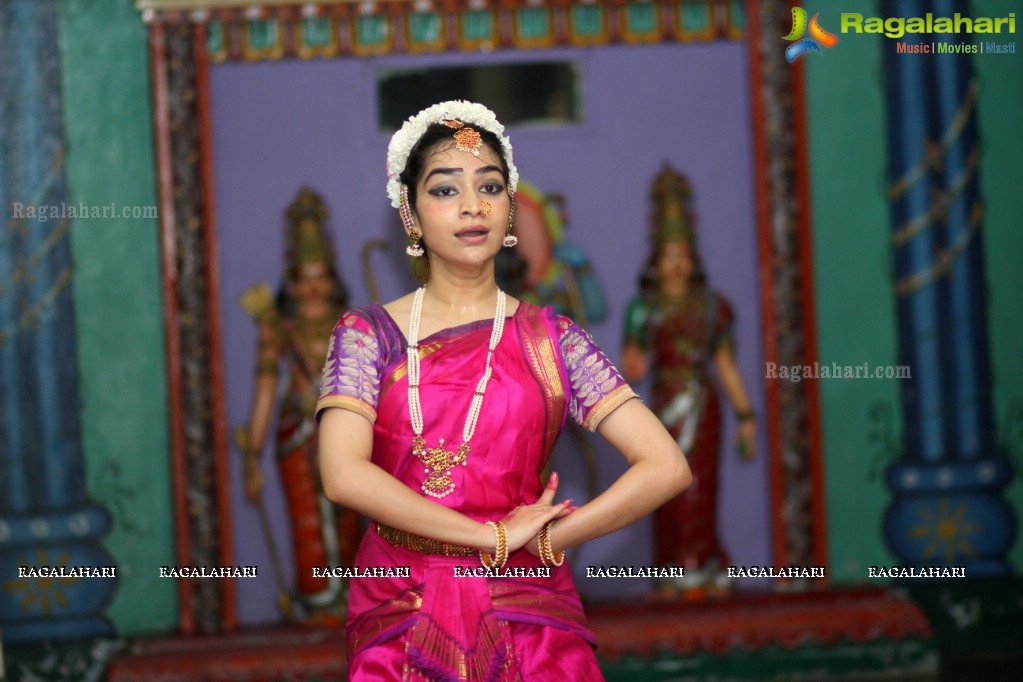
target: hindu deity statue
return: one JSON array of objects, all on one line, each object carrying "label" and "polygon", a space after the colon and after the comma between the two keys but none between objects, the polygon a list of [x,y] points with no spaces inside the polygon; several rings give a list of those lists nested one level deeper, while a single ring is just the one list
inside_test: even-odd
[{"label": "hindu deity statue", "polygon": [[[735,361],[732,331],[733,311],[727,300],[708,287],[697,249],[691,186],[687,178],[666,166],[655,179],[652,187],[651,254],[640,280],[640,294],[630,302],[626,315],[623,372],[628,381],[638,381],[652,373],[653,408],[688,458],[694,478],[690,488],[654,513],[655,561],[662,566],[685,566],[685,579],[658,584],[660,589],[671,592],[680,590],[694,596],[727,588],[726,570],[731,561],[718,536],[719,463],[722,435],[722,414],[717,384],[722,388],[739,420],[738,449],[744,457],[753,457],[756,425],[749,398]],[[716,370],[717,383],[711,377],[711,366]]]},{"label": "hindu deity statue", "polygon": [[515,248],[501,250],[496,263],[498,280],[508,293],[540,305],[550,305],[560,314],[567,315],[580,324],[599,322],[606,317],[606,300],[586,254],[565,238],[566,214],[564,198],[557,193],[545,193],[533,184],[520,179],[516,192],[515,231],[518,241]]},{"label": "hindu deity statue", "polygon": [[276,460],[290,518],[296,582],[291,597],[301,608],[303,618],[317,622],[340,622],[343,616],[345,584],[338,578],[314,577],[313,567],[351,565],[360,535],[360,523],[356,512],[336,507],[324,497],[317,465],[317,430],[313,412],[318,398],[321,371],[332,329],[347,306],[347,292],[335,269],[335,255],[325,230],[328,212],[321,197],[304,187],[286,211],[286,241],[285,274],[275,297],[266,283],[253,287],[243,294],[242,305],[259,326],[256,380],[248,425],[236,431],[236,441],[243,453],[245,489],[248,499],[262,508],[263,471],[260,458],[276,412]]}]

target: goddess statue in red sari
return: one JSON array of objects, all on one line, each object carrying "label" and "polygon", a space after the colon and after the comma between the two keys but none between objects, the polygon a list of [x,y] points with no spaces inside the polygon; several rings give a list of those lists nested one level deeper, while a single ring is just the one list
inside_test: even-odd
[{"label": "goddess statue in red sari", "polygon": [[655,560],[659,566],[684,566],[685,578],[660,583],[665,592],[681,589],[696,595],[706,589],[715,590],[725,586],[725,568],[732,563],[718,536],[717,519],[719,460],[722,415],[718,393],[709,373],[712,364],[740,420],[738,439],[740,452],[749,458],[754,453],[755,423],[748,396],[734,359],[732,331],[733,313],[730,304],[719,294],[708,288],[695,244],[690,184],[684,176],[667,167],[654,179],[652,249],[649,265],[641,280],[641,295],[631,301],[627,311],[623,370],[629,381],[637,381],[653,372],[653,408],[687,456],[694,476],[690,488],[658,509],[654,514]]}]

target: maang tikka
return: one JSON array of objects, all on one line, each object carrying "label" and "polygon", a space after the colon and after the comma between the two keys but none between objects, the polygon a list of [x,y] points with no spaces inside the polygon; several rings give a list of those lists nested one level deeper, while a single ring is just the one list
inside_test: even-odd
[{"label": "maang tikka", "polygon": [[410,206],[408,199],[408,185],[402,184],[400,190],[400,196],[399,213],[409,239],[409,244],[406,248],[406,253],[412,257],[418,258],[424,256],[424,250],[421,243],[421,234],[415,229]]},{"label": "maang tikka", "polygon": [[455,131],[453,135],[456,144],[456,148],[460,151],[471,153],[475,156],[479,156],[482,145],[482,138],[479,132],[457,119],[445,119],[440,122]]}]

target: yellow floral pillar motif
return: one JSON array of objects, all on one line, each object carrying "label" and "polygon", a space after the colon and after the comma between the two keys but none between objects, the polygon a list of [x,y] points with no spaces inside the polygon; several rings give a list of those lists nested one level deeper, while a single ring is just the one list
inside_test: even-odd
[{"label": "yellow floral pillar motif", "polygon": [[59,569],[66,568],[71,558],[69,553],[62,553],[55,561],[51,561],[45,548],[36,552],[37,559],[33,564],[26,560],[18,562],[19,568],[32,571],[34,575],[9,579],[5,585],[5,592],[18,595],[20,607],[26,611],[37,611],[44,615],[49,615],[55,611],[67,609],[70,603],[65,588],[70,585],[80,581],[80,577],[62,576]]}]

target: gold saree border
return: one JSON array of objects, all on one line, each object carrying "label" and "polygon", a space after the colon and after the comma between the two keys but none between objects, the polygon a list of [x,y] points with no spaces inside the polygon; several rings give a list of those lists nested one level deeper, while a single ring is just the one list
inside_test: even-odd
[{"label": "gold saree border", "polygon": [[375,409],[367,403],[359,399],[344,395],[331,394],[323,397],[318,400],[315,411],[318,418],[322,410],[332,407],[336,407],[343,408],[361,415],[368,419],[371,423],[375,423],[377,418],[377,413]]},{"label": "gold saree border", "polygon": [[639,397],[628,384],[622,384],[604,397],[595,405],[590,410],[587,414],[586,419],[582,426],[592,432],[596,431],[601,421],[621,405],[631,399]]},{"label": "gold saree border", "polygon": [[543,309],[524,300],[520,305],[519,315],[520,329],[519,337],[534,375],[543,391],[547,418],[545,429],[540,471],[546,467],[561,430],[565,407],[565,392],[558,360],[560,348],[552,324],[548,324],[543,314]]},{"label": "gold saree border", "polygon": [[[407,354],[404,354],[402,362],[398,363],[391,372],[384,377],[381,383],[380,390],[381,397],[384,391],[389,389],[407,376],[408,369],[407,362]],[[421,360],[438,350],[450,340],[435,340],[419,346],[419,355]]]},{"label": "gold saree border", "polygon": [[417,586],[406,590],[394,598],[386,601],[366,612],[356,622],[347,624],[348,646],[350,654],[358,652],[364,643],[372,640],[406,620],[418,614],[422,604],[422,586]]},{"label": "gold saree border", "polygon": [[488,581],[488,588],[494,608],[499,611],[514,611],[540,615],[588,629],[585,614],[576,596],[567,594],[553,588],[522,581],[494,579]]}]

